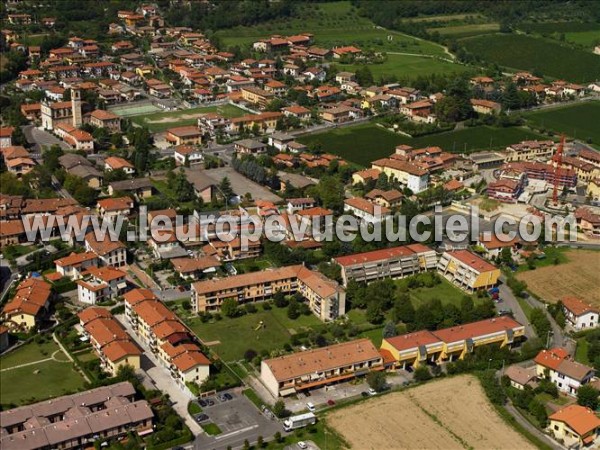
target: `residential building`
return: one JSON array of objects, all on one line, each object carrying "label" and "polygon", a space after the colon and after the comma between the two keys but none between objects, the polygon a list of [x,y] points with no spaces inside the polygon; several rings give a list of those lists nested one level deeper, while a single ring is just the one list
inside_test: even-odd
[{"label": "residential building", "polygon": [[575,396],[579,387],[591,381],[594,376],[594,370],[590,367],[572,360],[567,351],[563,348],[554,348],[549,350],[541,350],[535,358],[534,361],[536,365],[537,374],[540,379],[547,379],[556,385],[559,391]]},{"label": "residential building", "polygon": [[213,256],[203,256],[205,257],[193,258],[186,257],[180,258],[174,258],[170,260],[174,271],[185,280],[198,280],[204,275],[216,272],[216,269],[222,265],[220,260]]},{"label": "residential building", "polygon": [[360,183],[364,184],[372,180],[377,180],[382,171],[378,169],[367,169],[353,173],[352,180],[352,185]]},{"label": "residential building", "polygon": [[578,228],[586,235],[595,238],[600,238],[600,213],[588,207],[579,207],[575,212],[575,217],[577,224]]},{"label": "residential building", "polygon": [[271,92],[252,86],[247,87],[242,87],[241,89],[242,99],[248,102],[258,106],[261,108],[265,108],[271,100],[275,99],[275,93]]},{"label": "residential building", "polygon": [[288,199],[287,210],[288,214],[293,214],[299,211],[312,208],[316,206],[316,202],[315,199],[308,197],[303,198],[294,198]]},{"label": "residential building", "polygon": [[365,194],[365,198],[372,203],[383,207],[390,208],[395,208],[400,206],[403,198],[403,194],[399,191],[395,189],[391,189],[386,191],[379,189],[374,189]]},{"label": "residential building", "polygon": [[131,213],[134,206],[133,200],[128,197],[121,197],[117,198],[106,198],[97,201],[97,211],[102,218],[115,222],[118,217],[128,218]]},{"label": "residential building", "polygon": [[476,255],[466,250],[458,250],[454,251],[447,251],[442,254],[438,264],[438,271],[446,278],[454,284],[462,289],[472,292],[483,289],[488,289],[496,285],[500,274],[500,269]]},{"label": "residential building", "polygon": [[435,251],[422,244],[417,243],[408,245],[336,257],[332,261],[340,266],[343,285],[346,286],[351,279],[360,282],[367,282],[389,278],[400,278],[418,273],[423,271],[436,269],[437,263],[437,257]]},{"label": "residential building", "polygon": [[127,264],[126,251],[126,246],[118,240],[118,238],[107,233],[103,240],[97,240],[94,232],[91,232],[85,235],[85,247],[86,251],[91,251],[98,255],[98,258],[104,266],[110,266],[119,267]]},{"label": "residential building", "polygon": [[294,117],[298,119],[303,122],[310,121],[311,117],[311,111],[305,107],[294,105],[296,106],[283,107],[282,111],[284,115],[290,117]]},{"label": "residential building", "polygon": [[489,183],[486,189],[487,194],[489,198],[495,199],[505,203],[517,203],[519,196],[523,193],[524,185],[523,176],[517,180],[513,179],[500,179]]},{"label": "residential building", "polygon": [[480,235],[476,244],[484,250],[484,256],[489,259],[498,258],[504,248],[511,248],[511,256],[517,256],[517,249],[520,245],[521,241],[517,236],[511,239],[503,235],[501,240],[499,235],[493,233],[488,237],[483,234]]},{"label": "residential building", "polygon": [[481,114],[489,115],[494,114],[499,114],[503,108],[501,104],[493,101],[481,99],[471,99],[470,102],[472,106],[474,111]]},{"label": "residential building", "polygon": [[28,405],[0,412],[0,447],[4,450],[33,450],[83,448],[92,447],[97,440],[125,438],[130,432],[143,437],[153,432],[153,413],[147,401],[143,400],[135,400],[135,389],[129,381],[116,384],[105,386]]},{"label": "residential building", "polygon": [[295,353],[261,361],[261,379],[263,383],[274,397],[294,395],[301,392],[344,381],[348,381],[367,374],[372,371],[384,369],[382,356],[369,339],[359,339],[351,341]]},{"label": "residential building", "polygon": [[292,142],[294,142],[294,136],[279,132],[277,132],[268,137],[268,145],[269,145],[275,148],[280,152],[284,152],[288,150],[288,145]]},{"label": "residential building", "polygon": [[598,308],[576,297],[570,296],[562,298],[563,310],[568,324],[577,331],[581,330],[598,327],[600,314]]},{"label": "residential building", "polygon": [[388,158],[384,158],[372,162],[372,169],[376,169],[399,182],[405,185],[414,193],[419,193],[426,189],[427,189],[429,176],[427,171],[410,162]]},{"label": "residential building", "polygon": [[266,133],[274,131],[276,130],[278,120],[284,115],[279,112],[264,112],[260,114],[247,115],[231,119],[229,123],[226,127],[227,134],[238,134],[241,129],[252,130],[256,124],[260,132]]},{"label": "residential building", "polygon": [[49,311],[50,303],[52,296],[52,289],[50,284],[40,278],[35,278],[31,277],[22,281],[17,287],[14,297],[5,304],[1,314],[4,324],[10,330],[27,333],[40,325]]},{"label": "residential building", "polygon": [[100,268],[92,266],[82,273],[82,278],[75,280],[78,287],[78,302],[94,305],[98,303],[113,299],[122,293],[127,288],[126,273],[118,269],[111,267],[104,267]]},{"label": "residential building", "polygon": [[55,260],[54,263],[57,271],[61,276],[70,278],[72,280],[76,280],[82,277],[82,275],[89,267],[98,266],[98,257],[93,251],[85,251],[87,252],[77,253],[72,252],[69,256]]},{"label": "residential building", "polygon": [[597,448],[599,444],[598,439],[600,432],[600,420],[594,411],[589,408],[575,404],[571,404],[555,412],[548,417],[550,423],[548,427],[549,431],[568,448]]},{"label": "residential building", "polygon": [[395,366],[405,369],[409,367],[417,367],[422,364],[434,364],[461,359],[472,352],[478,347],[488,345],[511,346],[526,334],[524,326],[508,316],[502,316],[433,331],[424,330],[383,339],[381,346],[381,352],[389,352],[394,361]]},{"label": "residential building", "polygon": [[183,145],[179,145],[174,147],[174,158],[177,165],[185,165],[187,164],[192,165],[204,162],[204,155],[201,149],[195,146],[191,145]]},{"label": "residential building", "polygon": [[12,135],[14,131],[14,127],[0,127],[0,149],[13,146],[12,145]]},{"label": "residential building", "polygon": [[505,151],[506,155],[506,162],[527,161],[544,161],[552,157],[556,148],[556,144],[551,140],[541,141],[534,140],[530,141],[523,141],[519,143],[508,146]]},{"label": "residential building", "polygon": [[109,195],[114,195],[117,193],[125,193],[130,194],[139,200],[142,199],[147,198],[153,195],[154,189],[151,180],[148,178],[134,178],[134,179],[118,181],[110,183],[108,189]]},{"label": "residential building", "polygon": [[348,199],[344,200],[344,211],[351,213],[363,221],[367,223],[373,224],[385,221],[387,218],[391,217],[391,211],[389,208],[372,203],[365,199],[358,197]]},{"label": "residential building", "polygon": [[176,146],[183,145],[202,145],[202,134],[199,130],[197,126],[183,126],[179,127],[171,128],[166,131],[166,140],[170,143]]},{"label": "residential building", "polygon": [[504,372],[504,376],[508,377],[510,381],[510,385],[515,388],[520,390],[524,390],[528,386],[533,389],[538,386],[537,377],[537,372],[535,366],[523,367],[517,363],[506,368]]},{"label": "residential building", "polygon": [[54,132],[66,143],[71,147],[77,150],[82,150],[90,153],[94,151],[94,137],[89,133],[80,129],[79,129],[68,123],[59,123],[54,126]]},{"label": "residential building", "polygon": [[100,367],[111,376],[116,376],[120,367],[124,366],[128,366],[136,370],[141,369],[140,361],[142,352],[122,326],[116,319],[108,309],[97,307],[90,307],[78,313],[80,324],[83,330],[84,336],[89,337],[93,349],[100,359]]},{"label": "residential building", "polygon": [[197,282],[192,285],[192,304],[195,312],[206,312],[219,311],[223,301],[228,298],[233,298],[239,303],[255,302],[270,299],[278,290],[288,295],[299,291],[307,300],[312,312],[324,321],[333,320],[345,314],[345,291],[335,282],[316,272],[310,270],[301,265],[265,270],[261,272],[237,275],[221,279],[214,279]]},{"label": "residential building", "polygon": [[266,152],[266,145],[259,141],[251,139],[243,139],[234,143],[234,148],[237,154],[258,154]]},{"label": "residential building", "polygon": [[100,128],[106,128],[109,132],[113,133],[121,131],[120,117],[113,113],[105,110],[95,110],[90,113],[89,123],[94,126]]},{"label": "residential building", "polygon": [[3,353],[10,345],[10,340],[9,331],[8,327],[4,326],[5,325],[0,325],[0,353]]},{"label": "residential building", "polygon": [[133,175],[135,173],[135,169],[134,165],[125,159],[120,157],[111,156],[104,159],[104,167],[106,171],[122,170],[125,174],[129,175]]}]

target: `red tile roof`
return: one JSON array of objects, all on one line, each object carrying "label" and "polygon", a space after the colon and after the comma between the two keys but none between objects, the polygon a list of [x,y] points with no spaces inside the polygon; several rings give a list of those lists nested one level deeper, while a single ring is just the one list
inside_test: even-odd
[{"label": "red tile roof", "polygon": [[581,436],[583,436],[600,427],[600,420],[590,408],[578,405],[570,405],[549,416],[550,421],[557,421],[565,423],[567,425]]},{"label": "red tile roof", "polygon": [[494,265],[486,261],[480,257],[469,251],[465,250],[457,250],[453,251],[447,252],[448,254],[456,259],[472,268],[481,273],[483,272],[492,271],[497,269]]},{"label": "red tile roof", "polygon": [[578,298],[570,296],[562,298],[563,305],[576,316],[580,316],[586,314],[584,313],[593,312],[598,313],[598,308],[597,308],[590,304],[585,302]]}]

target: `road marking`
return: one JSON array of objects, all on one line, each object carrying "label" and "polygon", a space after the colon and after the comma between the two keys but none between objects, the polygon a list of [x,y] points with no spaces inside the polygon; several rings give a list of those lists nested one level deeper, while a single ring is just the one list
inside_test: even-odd
[{"label": "road marking", "polygon": [[234,431],[226,434],[222,434],[215,437],[216,440],[219,440],[228,437],[245,432],[260,427],[258,426],[260,425],[256,424],[251,426]]}]

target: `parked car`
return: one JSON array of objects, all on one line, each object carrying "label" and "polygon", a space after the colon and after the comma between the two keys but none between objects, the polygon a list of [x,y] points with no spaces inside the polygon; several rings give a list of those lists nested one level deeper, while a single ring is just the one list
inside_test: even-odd
[{"label": "parked car", "polygon": [[308,447],[308,445],[303,441],[299,441],[297,444],[300,449],[307,449]]},{"label": "parked car", "polygon": [[200,414],[198,414],[194,417],[197,423],[200,423],[208,420],[209,418],[210,417],[206,414],[202,413]]},{"label": "parked car", "polygon": [[207,406],[213,406],[215,403],[213,399],[209,398],[208,398],[206,399],[205,399]]},{"label": "parked car", "polygon": [[316,410],[316,409],[313,403],[312,402],[308,402],[306,405],[309,411],[311,412],[315,412]]},{"label": "parked car", "polygon": [[370,396],[374,396],[378,393],[372,388],[369,388],[368,393]]},{"label": "parked car", "polygon": [[334,406],[336,404],[334,400],[333,399],[329,399],[327,402],[327,405],[332,406]]},{"label": "parked car", "polygon": [[206,407],[208,405],[207,401],[203,399],[199,399],[198,402],[201,407]]},{"label": "parked car", "polygon": [[228,400],[232,400],[233,398],[233,396],[229,393],[226,393],[222,394],[225,399]]}]

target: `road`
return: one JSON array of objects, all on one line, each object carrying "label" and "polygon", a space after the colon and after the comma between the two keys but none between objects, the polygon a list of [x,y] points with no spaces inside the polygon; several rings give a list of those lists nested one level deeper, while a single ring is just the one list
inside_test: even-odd
[{"label": "road", "polygon": [[66,143],[47,131],[38,128],[33,125],[28,125],[23,127],[24,134],[28,143],[32,144],[34,152],[41,153],[43,149],[43,147],[55,145],[59,145],[64,150],[70,150],[70,147]]},{"label": "road", "polygon": [[508,403],[505,406],[506,409],[520,425],[547,445],[553,449],[558,450],[564,450],[565,447],[562,446],[539,430],[539,429],[534,426],[518,412],[516,408],[512,404]]},{"label": "road", "polygon": [[517,321],[525,326],[525,334],[528,339],[536,338],[536,334],[526,315],[516,297],[506,283],[506,279],[503,274],[500,278],[501,284],[498,286],[500,290],[500,297],[503,302],[498,305],[499,309],[510,309],[513,313],[514,317]]}]

